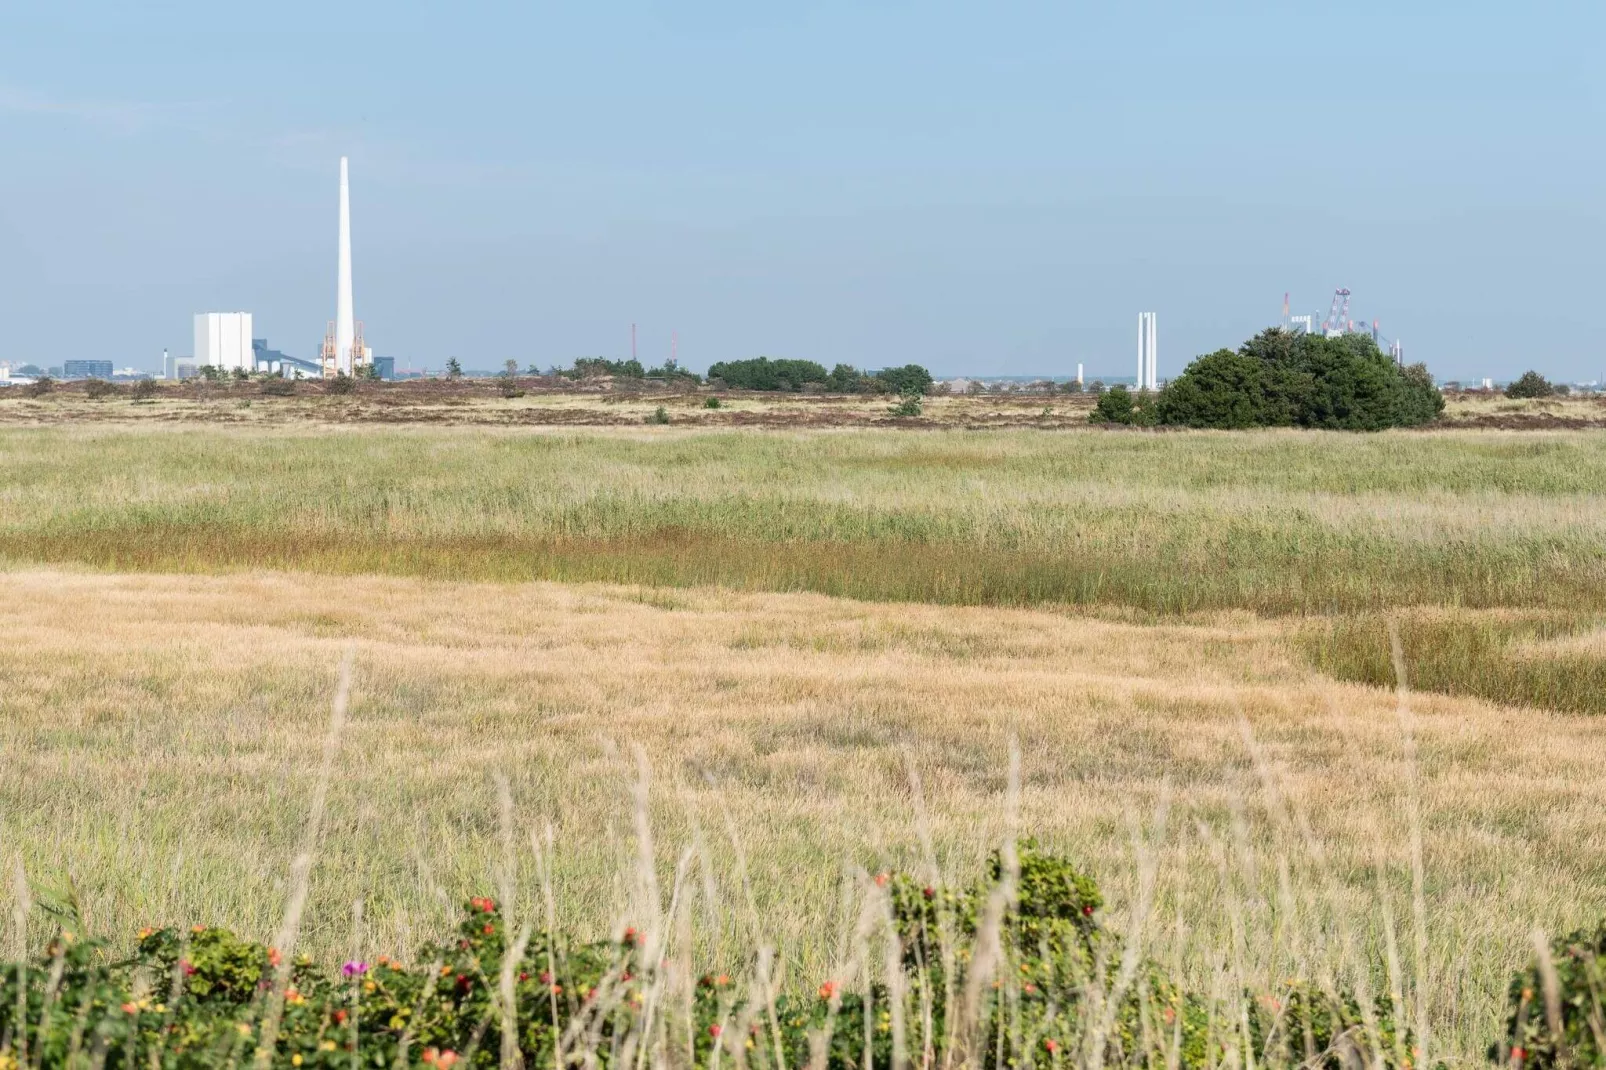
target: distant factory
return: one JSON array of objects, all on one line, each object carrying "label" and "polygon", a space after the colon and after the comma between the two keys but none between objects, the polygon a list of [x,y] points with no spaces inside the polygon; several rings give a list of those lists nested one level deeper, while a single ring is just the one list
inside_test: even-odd
[{"label": "distant factory", "polygon": [[163,353],[163,378],[188,378],[197,375],[201,368],[210,366],[224,372],[280,374],[286,378],[329,378],[369,374],[369,369],[388,379],[394,371],[394,358],[376,358],[365,342],[362,322],[355,318],[353,282],[348,158],[341,157],[339,167],[336,317],[328,323],[317,360],[306,360],[269,348],[267,338],[253,337],[253,317],[251,312],[205,312],[194,315],[194,356],[174,359]]}]

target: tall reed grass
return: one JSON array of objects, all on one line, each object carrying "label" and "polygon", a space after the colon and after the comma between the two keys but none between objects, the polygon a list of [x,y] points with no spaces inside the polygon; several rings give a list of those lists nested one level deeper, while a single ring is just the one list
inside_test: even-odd
[{"label": "tall reed grass", "polygon": [[1374,614],[1334,617],[1312,622],[1300,639],[1315,668],[1336,678],[1387,687],[1394,675],[1388,637],[1391,626],[1399,628],[1412,678],[1418,688],[1447,694],[1475,696],[1509,706],[1545,708],[1580,713],[1606,713],[1606,646],[1567,642],[1606,635],[1606,620],[1596,614],[1438,609],[1396,613],[1386,617]]},{"label": "tall reed grass", "polygon": [[8,482],[0,501],[0,555],[19,560],[79,562],[105,568],[201,571],[276,568],[507,581],[556,579],[828,593],[864,599],[993,605],[1123,605],[1165,615],[1238,608],[1269,614],[1363,611],[1415,605],[1606,610],[1606,459],[1582,433],[1521,436],[1468,433],[1351,436],[1290,433],[1048,436],[1025,432],[906,436],[893,433],[518,434],[456,429],[279,431],[59,430],[6,431],[0,445]]}]

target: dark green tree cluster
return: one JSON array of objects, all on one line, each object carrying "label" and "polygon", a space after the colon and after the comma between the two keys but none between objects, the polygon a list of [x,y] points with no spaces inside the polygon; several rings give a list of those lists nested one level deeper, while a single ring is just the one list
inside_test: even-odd
[{"label": "dark green tree cluster", "polygon": [[616,361],[602,357],[576,358],[573,369],[565,374],[571,379],[581,379],[611,376],[623,378],[640,379],[646,377],[646,371],[639,361],[634,358]]},{"label": "dark green tree cluster", "polygon": [[773,360],[762,356],[754,359],[722,362],[709,366],[708,379],[721,379],[730,388],[764,391],[800,391],[808,384],[826,384],[831,376],[822,365],[812,361],[783,359]]},{"label": "dark green tree cluster", "polygon": [[673,361],[666,361],[664,364],[648,368],[645,373],[646,378],[667,380],[672,383],[677,382],[695,384],[702,382],[701,376],[682,367]]},{"label": "dark green tree cluster", "polygon": [[933,385],[933,377],[926,368],[915,364],[909,364],[901,367],[884,369],[875,373],[874,378],[877,383],[882,384],[887,391],[904,395],[913,394],[925,395]]},{"label": "dark green tree cluster", "polygon": [[1224,349],[1198,358],[1152,399],[1110,400],[1120,389],[1106,393],[1092,417],[1094,421],[1230,429],[1277,426],[1366,431],[1421,425],[1436,419],[1445,403],[1424,364],[1400,367],[1365,333],[1329,338],[1273,328],[1261,333],[1235,350]]},{"label": "dark green tree cluster", "polygon": [[925,367],[914,364],[867,373],[849,364],[839,363],[828,372],[823,365],[807,360],[775,360],[760,358],[716,363],[709,368],[708,379],[719,379],[732,388],[765,391],[798,391],[812,385],[833,393],[860,394],[926,394],[934,379]]}]

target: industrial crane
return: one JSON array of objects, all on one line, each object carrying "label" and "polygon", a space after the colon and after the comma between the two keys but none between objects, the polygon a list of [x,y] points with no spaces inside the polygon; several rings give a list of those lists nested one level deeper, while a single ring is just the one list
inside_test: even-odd
[{"label": "industrial crane", "polygon": [[1328,316],[1323,325],[1324,333],[1329,337],[1334,337],[1345,332],[1348,320],[1351,292],[1348,288],[1336,288]]}]

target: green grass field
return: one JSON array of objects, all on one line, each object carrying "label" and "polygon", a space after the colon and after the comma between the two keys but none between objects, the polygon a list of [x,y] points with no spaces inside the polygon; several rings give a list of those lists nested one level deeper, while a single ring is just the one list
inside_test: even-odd
[{"label": "green grass field", "polygon": [[1313,435],[951,433],[938,435],[689,433],[537,434],[467,430],[345,431],[83,431],[10,431],[0,443],[7,479],[0,510],[0,554],[23,560],[80,562],[118,569],[210,570],[261,567],[499,580],[574,579],[669,585],[717,584],[752,590],[807,590],[877,600],[1003,605],[1061,602],[1173,613],[1240,608],[1271,615],[1424,605],[1595,611],[1606,609],[1606,449],[1593,433]]}]

